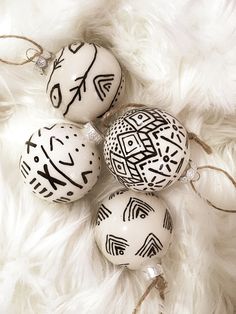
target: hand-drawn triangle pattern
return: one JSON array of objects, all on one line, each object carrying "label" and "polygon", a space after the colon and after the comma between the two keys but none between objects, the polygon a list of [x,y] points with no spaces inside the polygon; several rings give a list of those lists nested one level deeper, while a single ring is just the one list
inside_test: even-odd
[{"label": "hand-drawn triangle pattern", "polygon": [[156,255],[162,250],[163,246],[163,245],[156,235],[152,234],[154,233],[150,233],[145,240],[144,244],[142,246],[135,254],[136,255],[138,255],[142,257],[148,257],[150,258]]},{"label": "hand-drawn triangle pattern", "polygon": [[143,201],[139,199],[131,197],[123,213],[123,220],[124,222],[139,218],[143,219],[147,217],[149,213],[150,212],[154,212],[154,210],[150,205]]},{"label": "hand-drawn triangle pattern", "polygon": [[105,247],[108,254],[116,256],[119,255],[124,255],[124,253],[126,249],[127,246],[129,246],[128,242],[126,239],[119,237],[117,237],[111,234],[109,234],[106,236],[106,240]]},{"label": "hand-drawn triangle pattern", "polygon": [[104,100],[109,92],[112,85],[112,80],[113,82],[115,74],[101,74],[96,76],[95,76],[93,80],[94,86],[98,96],[102,102]]},{"label": "hand-drawn triangle pattern", "polygon": [[102,204],[99,209],[98,211],[96,224],[99,225],[100,225],[101,222],[109,217],[112,213],[104,204]]},{"label": "hand-drawn triangle pattern", "polygon": [[166,210],[163,222],[163,228],[164,228],[170,231],[171,234],[173,229],[173,224],[171,216],[168,210],[166,208]]},{"label": "hand-drawn triangle pattern", "polygon": [[68,46],[69,51],[73,53],[74,54],[75,54],[86,44],[83,42],[79,42],[77,43],[73,43],[69,45]]}]

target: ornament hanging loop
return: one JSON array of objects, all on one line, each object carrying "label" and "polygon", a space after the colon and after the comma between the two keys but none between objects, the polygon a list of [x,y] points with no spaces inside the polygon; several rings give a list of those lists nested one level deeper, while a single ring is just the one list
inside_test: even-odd
[{"label": "ornament hanging loop", "polygon": [[[35,49],[35,52],[32,56],[28,58],[26,54],[27,59],[22,61],[17,62],[15,61],[11,61],[3,59],[0,58],[0,62],[1,62],[12,65],[23,65],[33,61],[35,58],[43,53],[43,49],[42,46],[35,42],[35,41],[24,36],[16,35],[0,35],[0,39],[10,39],[10,38],[23,40],[28,42],[34,45],[37,49]],[[30,49],[34,49],[35,48],[32,48]]]},{"label": "ornament hanging loop", "polygon": [[188,132],[189,139],[192,140],[193,140],[202,147],[204,151],[208,154],[212,154],[212,150],[211,147],[198,137],[195,133],[191,132]]},{"label": "ornament hanging loop", "polygon": [[[29,62],[36,62],[33,60],[41,55],[39,54],[43,54],[36,49],[34,48],[28,48],[26,51],[26,57],[28,61],[29,59]],[[33,53],[30,57],[29,53],[31,50]]]},{"label": "ornament hanging loop", "polygon": [[[27,37],[18,35],[0,35],[0,39],[8,39],[12,38],[15,39],[19,39],[28,42],[34,46],[35,47],[31,47],[26,50],[26,59],[21,61],[13,61],[7,60],[0,58],[0,62],[11,65],[22,65],[26,64],[30,62],[33,62],[41,72],[41,74],[44,74],[44,70],[47,68],[49,60],[53,59],[53,53],[44,51],[43,47],[39,44],[33,40]],[[32,55],[29,55],[29,51],[33,51]]]},{"label": "ornament hanging loop", "polygon": [[[194,182],[196,181],[192,180],[190,181],[190,185],[194,192],[201,198],[206,201],[208,205],[220,211],[227,213],[236,213],[236,210],[227,209],[221,208],[217,206],[212,202],[206,198],[201,195],[201,194],[196,188],[194,184]],[[214,166],[208,165],[203,166],[197,167],[197,171],[205,169],[209,169],[217,171],[223,173],[231,182],[236,189],[236,181],[229,173],[222,169]]]},{"label": "ornament hanging loop", "polygon": [[132,313],[133,314],[137,314],[139,311],[141,306],[146,298],[153,289],[153,288],[157,288],[159,292],[160,296],[163,301],[165,300],[165,290],[167,287],[167,283],[164,278],[163,275],[159,275],[155,277],[147,288],[144,293],[141,297]]}]

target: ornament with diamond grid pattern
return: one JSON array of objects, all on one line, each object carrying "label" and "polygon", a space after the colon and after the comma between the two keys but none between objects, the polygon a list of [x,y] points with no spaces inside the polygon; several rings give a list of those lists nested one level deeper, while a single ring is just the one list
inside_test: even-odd
[{"label": "ornament with diamond grid pattern", "polygon": [[118,180],[122,184],[130,189],[138,191],[159,191],[170,186],[178,180],[184,173],[189,163],[190,152],[188,134],[184,126],[174,117],[168,113],[162,110],[144,107],[144,108],[130,110],[116,120],[108,129],[105,137],[104,146],[104,153],[105,161],[110,171]]}]

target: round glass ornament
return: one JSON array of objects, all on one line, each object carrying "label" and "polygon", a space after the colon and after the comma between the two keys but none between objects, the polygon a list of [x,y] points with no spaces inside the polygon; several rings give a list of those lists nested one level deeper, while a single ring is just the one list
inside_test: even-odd
[{"label": "round glass ornament", "polygon": [[74,201],[84,196],[94,186],[98,179],[101,167],[101,158],[95,143],[88,140],[81,129],[71,124],[59,123],[48,127],[44,127],[32,134],[25,144],[20,160],[20,170],[26,184],[31,191],[37,196],[47,201],[58,203],[66,203]]},{"label": "round glass ornament", "polygon": [[101,116],[117,103],[124,93],[124,77],[120,66],[117,60],[110,51],[95,43],[75,42],[61,49],[56,55],[48,70],[46,91],[54,108],[60,110],[64,117],[72,121],[83,123],[93,120]]},{"label": "round glass ornament", "polygon": [[126,266],[130,269],[134,270],[139,269],[147,269],[156,264],[160,258],[164,256],[171,242],[173,231],[173,222],[169,211],[167,207],[161,199],[152,193],[139,193],[129,190],[122,189],[112,194],[106,199],[102,203],[98,211],[95,229],[95,238],[98,246],[106,258],[111,262],[116,265]]},{"label": "round glass ornament", "polygon": [[133,109],[116,119],[108,129],[105,136],[104,147],[104,155],[105,161],[110,171],[118,180],[122,184],[130,189],[138,191],[159,191],[170,186],[178,180],[184,172],[188,165],[190,154],[188,133],[183,125],[174,117],[163,110],[147,108],[145,107],[140,109]]}]

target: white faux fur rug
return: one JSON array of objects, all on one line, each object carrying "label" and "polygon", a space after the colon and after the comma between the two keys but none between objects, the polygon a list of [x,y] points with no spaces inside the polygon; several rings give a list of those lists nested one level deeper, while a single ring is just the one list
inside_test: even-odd
[{"label": "white faux fur rug", "polygon": [[[214,155],[206,155],[199,145],[192,144],[191,156],[198,165],[210,164],[224,169],[236,176],[236,17],[236,2],[232,0],[124,0],[40,0],[1,0],[0,21],[0,33],[24,35],[35,40],[49,51],[56,52],[64,45],[78,39],[98,43],[112,50],[125,70],[126,82],[125,102],[137,102],[164,109],[177,116],[189,130],[196,133],[214,149]],[[88,314],[130,314],[148,283],[138,271],[123,270],[105,261],[94,243],[92,223],[99,201],[120,186],[104,167],[98,184],[88,196],[70,205],[49,204],[35,197],[24,187],[18,167],[19,157],[26,138],[40,127],[57,120],[57,114],[52,108],[45,94],[45,78],[35,71],[32,64],[21,66],[0,65],[0,186],[0,314]],[[173,243],[162,263],[169,283],[163,312],[170,314],[233,314],[236,310],[236,214],[225,214],[210,207],[187,186],[179,183],[160,194],[167,202],[174,218],[175,232]],[[230,182],[222,175],[214,171],[205,171],[199,183],[199,189],[213,201],[227,208],[235,209],[235,190]],[[25,44],[0,40],[0,57],[15,59],[23,57]],[[160,313],[158,292],[154,289],[142,306],[140,313]]]}]

